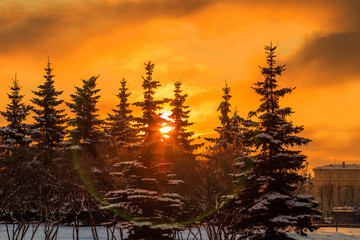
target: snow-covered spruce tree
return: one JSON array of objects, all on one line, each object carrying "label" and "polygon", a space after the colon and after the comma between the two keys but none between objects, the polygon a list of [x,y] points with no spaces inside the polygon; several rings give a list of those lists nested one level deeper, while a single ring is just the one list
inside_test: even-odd
[{"label": "snow-covered spruce tree", "polygon": [[100,95],[97,95],[100,89],[96,89],[96,81],[99,76],[91,76],[88,80],[84,79],[82,81],[84,86],[80,87],[76,87],[76,93],[70,95],[72,99],[72,103],[66,103],[70,108],[73,113],[75,113],[75,118],[70,119],[69,125],[74,128],[70,130],[70,135],[73,147],[80,146],[84,147],[90,154],[91,152],[92,157],[96,158],[98,154],[96,149],[96,145],[101,141],[101,137],[103,134],[101,130],[101,126],[104,121],[99,119],[98,110],[95,105],[99,102]]},{"label": "snow-covered spruce tree", "polygon": [[174,96],[170,102],[170,106],[172,107],[171,111],[171,115],[169,116],[174,122],[170,124],[173,128],[173,130],[169,132],[169,140],[173,142],[177,146],[181,147],[183,150],[192,152],[194,150],[200,146],[192,144],[193,139],[190,138],[194,135],[194,132],[188,131],[188,127],[192,126],[194,124],[189,121],[189,116],[190,110],[188,110],[189,106],[184,105],[185,102],[189,94],[182,94],[182,81],[175,81],[174,84],[175,89],[174,90]]},{"label": "snow-covered spruce tree", "polygon": [[2,141],[2,146],[4,150],[5,155],[10,153],[12,148],[17,147],[23,147],[27,146],[32,142],[30,125],[25,123],[24,122],[32,109],[30,105],[26,105],[22,102],[24,95],[19,94],[21,89],[16,74],[13,80],[13,85],[10,87],[11,93],[7,95],[11,102],[6,106],[6,111],[0,111],[1,114],[9,124],[5,127],[2,127],[0,130]]},{"label": "snow-covered spruce tree", "polygon": [[62,141],[65,135],[65,124],[67,120],[63,110],[56,109],[65,101],[57,99],[62,93],[62,91],[55,91],[53,76],[52,71],[51,64],[48,60],[47,66],[44,68],[45,72],[44,76],[45,80],[43,84],[38,86],[38,91],[32,91],[37,96],[31,100],[34,105],[35,121],[33,128],[36,130],[33,135],[33,138],[37,145],[35,145],[38,157],[45,165],[52,161],[53,155],[59,148]]},{"label": "snow-covered spruce tree", "polygon": [[128,90],[127,85],[126,87],[127,82],[124,78],[121,82],[121,88],[119,88],[119,93],[117,96],[120,101],[116,109],[113,109],[114,114],[108,114],[106,126],[106,131],[112,140],[113,146],[117,149],[126,145],[137,142],[137,130],[133,128],[132,124],[133,118],[132,114],[132,110],[129,108],[130,104],[128,101],[128,99],[131,94]]},{"label": "snow-covered spruce tree", "polygon": [[185,203],[185,207],[183,211],[183,219],[193,219],[203,214],[203,212],[199,206],[199,196],[198,192],[200,188],[201,182],[199,171],[201,164],[196,158],[198,156],[195,152],[202,144],[193,144],[193,138],[194,132],[188,130],[189,127],[193,125],[193,123],[189,121],[189,112],[190,114],[189,106],[185,105],[188,95],[183,93],[181,81],[174,81],[174,96],[170,101],[170,105],[172,108],[170,118],[174,121],[167,124],[173,128],[173,129],[166,134],[170,137],[164,141],[167,145],[166,157],[171,160],[174,166],[173,170],[178,178],[184,181],[183,186],[179,192],[183,198]]},{"label": "snow-covered spruce tree", "polygon": [[33,161],[33,153],[30,145],[32,141],[31,137],[31,125],[24,123],[31,110],[31,107],[23,103],[24,95],[20,94],[21,87],[20,86],[16,74],[13,80],[13,84],[10,88],[11,92],[8,95],[10,102],[6,107],[6,111],[0,112],[8,123],[6,127],[2,127],[0,130],[2,142],[0,146],[2,158],[0,161],[0,168],[3,182],[2,183],[0,198],[1,205],[0,212],[5,213],[6,217],[13,217],[17,219],[24,219],[25,215],[29,213],[30,209],[37,211],[39,209],[36,203],[36,195],[31,187],[31,183],[27,180],[32,177],[37,167],[35,161]]},{"label": "snow-covered spruce tree", "polygon": [[124,162],[120,162],[114,165],[120,170],[112,174],[123,176],[127,182],[127,186],[122,190],[112,191],[107,194],[107,200],[110,202],[109,207],[124,211],[131,216],[135,223],[130,229],[128,239],[172,239],[173,230],[160,228],[157,224],[163,224],[175,221],[183,206],[181,196],[175,191],[182,182],[181,180],[177,180],[175,175],[171,171],[172,165],[164,154],[165,150],[161,134],[159,130],[163,121],[160,111],[165,100],[154,100],[155,89],[160,86],[159,82],[152,79],[154,64],[149,62],[145,64],[146,74],[143,78],[144,100],[133,104],[142,108],[142,117],[136,118],[139,129],[143,132],[142,141],[134,154],[134,160]]},{"label": "snow-covered spruce tree", "polygon": [[280,108],[279,101],[281,97],[292,92],[295,88],[278,88],[276,77],[285,70],[285,66],[275,66],[275,52],[276,48],[271,45],[265,47],[266,53],[267,66],[260,69],[265,80],[255,83],[254,91],[261,96],[260,105],[256,112],[259,121],[253,141],[257,151],[253,158],[253,167],[247,178],[244,188],[239,193],[233,207],[238,209],[240,218],[231,228],[233,233],[237,233],[240,239],[294,239],[287,235],[287,232],[294,231],[299,234],[306,235],[306,230],[313,231],[318,228],[312,224],[312,216],[320,214],[316,209],[318,204],[313,197],[296,193],[297,183],[306,181],[305,177],[299,175],[298,171],[303,168],[307,157],[293,148],[308,144],[310,140],[296,135],[303,130],[303,126],[294,126],[291,121],[285,119],[293,113],[290,107]]},{"label": "snow-covered spruce tree", "polygon": [[[72,103],[66,103],[75,115],[69,122],[70,128],[71,145],[70,148],[73,162],[83,183],[95,198],[101,199],[100,192],[106,191],[111,187],[105,155],[108,154],[103,149],[103,144],[106,144],[102,125],[104,121],[99,119],[98,110],[96,106],[100,97],[99,93],[100,89],[97,89],[97,80],[99,76],[93,76],[88,79],[82,79],[83,84],[82,87],[76,87],[76,92],[70,95],[72,99]],[[98,214],[99,210],[93,198],[86,197],[85,199],[88,205],[85,214]],[[74,185],[70,187],[74,192],[73,200],[77,202],[81,199],[83,190],[79,190],[77,186]],[[85,210],[85,209],[79,209],[75,211]]]}]

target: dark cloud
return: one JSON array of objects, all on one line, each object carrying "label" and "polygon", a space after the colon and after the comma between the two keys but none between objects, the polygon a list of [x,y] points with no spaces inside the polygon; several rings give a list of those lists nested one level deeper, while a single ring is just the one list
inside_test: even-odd
[{"label": "dark cloud", "polygon": [[360,6],[360,1],[356,0],[306,0],[302,1],[288,0],[265,1],[261,0],[252,1],[238,0],[193,0],[189,1],[179,0],[122,0],[118,1],[102,0],[75,0],[73,1],[54,1],[48,2],[42,1],[30,8],[31,4],[24,4],[14,1],[1,7],[0,12],[0,54],[6,54],[13,51],[43,52],[49,49],[55,49],[62,52],[81,45],[93,37],[133,24],[142,23],[150,18],[161,17],[169,17],[173,18],[185,16],[210,6],[215,3],[229,3],[241,5],[249,9],[256,9],[263,8],[273,12],[274,16],[280,13],[289,12],[295,9],[301,9],[294,15],[298,15],[303,12],[309,18],[307,9],[322,9],[321,5],[328,11],[334,10],[331,24],[360,28],[359,20],[360,16],[356,11]]},{"label": "dark cloud", "polygon": [[295,81],[299,81],[309,86],[323,86],[344,83],[360,76],[360,32],[348,32],[344,33],[334,33],[309,39],[305,43],[293,56],[288,63],[289,72]]},{"label": "dark cloud", "polygon": [[[248,7],[285,8],[290,6],[283,0],[278,0],[273,6],[265,1],[221,0],[193,0],[189,1],[179,0],[122,0],[118,1],[102,0],[96,0],[90,1],[86,0],[60,1],[55,1],[48,2],[42,1],[43,4],[35,4],[30,9],[31,3],[24,4],[14,1],[0,8],[0,54],[11,52],[15,50],[34,52],[41,52],[53,49],[60,51],[68,50],[68,48],[75,48],[93,37],[134,24],[140,24],[151,18],[168,17],[174,18],[186,16],[200,10],[210,6],[215,3],[227,3],[240,4]],[[210,17],[207,21],[211,21]]]},{"label": "dark cloud", "polygon": [[337,16],[333,24],[337,25],[340,28],[345,29],[348,31],[360,31],[360,16],[359,12],[360,6],[360,1],[356,0],[335,0],[331,1],[334,6],[334,15]]},{"label": "dark cloud", "polygon": [[121,1],[117,3],[113,4],[104,5],[97,3],[93,6],[101,6],[108,11],[114,15],[119,16],[122,14],[129,15],[128,17],[135,17],[140,20],[148,18],[154,16],[169,16],[174,17],[181,16],[185,15],[209,5],[216,0],[194,0],[190,1],[178,0],[169,0],[165,1],[159,0],[149,0],[147,1]]},{"label": "dark cloud", "polygon": [[114,29],[147,20],[153,17],[167,17],[165,16],[177,17],[186,15],[211,4],[214,0],[195,0],[191,1],[175,0],[162,1],[158,0],[134,1],[122,1],[112,2],[111,1],[74,1],[66,3],[52,2],[36,8],[31,11],[27,11],[26,7],[18,3],[4,7],[0,12],[0,53],[5,53],[16,50],[25,51],[43,51],[53,47],[61,50],[67,45],[74,47],[80,45],[85,41],[96,35],[105,33]]},{"label": "dark cloud", "polygon": [[[327,12],[326,24],[323,23],[323,29],[307,38],[301,48],[288,59],[287,66],[289,77],[298,85],[310,87],[321,87],[345,84],[351,81],[360,81],[360,69],[359,65],[360,61],[360,14],[357,13],[360,8],[360,1],[356,0],[320,0],[316,1],[310,0],[305,0],[298,4],[299,8],[307,5],[313,8],[312,15],[320,19],[324,18],[323,14]],[[295,3],[291,0],[288,4]]]},{"label": "dark cloud", "polygon": [[58,36],[59,32],[62,32],[61,20],[53,17],[47,16],[31,16],[23,22],[19,23],[15,26],[4,29],[0,32],[0,50],[3,52],[10,51],[14,49],[20,49],[35,45],[36,46],[41,46],[41,44],[50,41]]}]

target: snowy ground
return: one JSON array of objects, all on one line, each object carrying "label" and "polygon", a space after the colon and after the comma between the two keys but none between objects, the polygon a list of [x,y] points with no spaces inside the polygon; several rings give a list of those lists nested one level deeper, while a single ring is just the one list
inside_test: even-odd
[{"label": "snowy ground", "polygon": [[[302,237],[297,235],[291,234],[291,236],[297,239],[302,240],[306,239],[313,240],[347,240],[360,239],[360,228],[339,228],[337,233],[335,228],[320,228],[317,232],[308,234],[308,237]],[[62,226],[59,230],[57,240],[73,240],[72,236],[73,232],[71,227]],[[93,239],[90,227],[80,227],[80,240],[91,240]],[[0,225],[0,240],[7,240],[9,239],[7,234],[5,225]],[[99,227],[98,232],[99,239],[107,239],[107,234],[104,228]],[[43,229],[39,228],[34,238],[32,239],[44,239]],[[24,240],[31,239],[31,227],[30,227]],[[206,234],[207,233],[203,232],[202,237],[203,240],[207,240]],[[119,236],[118,230],[116,230],[116,236]],[[120,236],[116,238],[120,240]],[[15,238],[9,238],[12,239],[17,239]]]},{"label": "snowy ground", "polygon": [[294,235],[290,235],[297,239],[301,240],[305,239],[314,240],[351,240],[356,239],[360,240],[360,228],[339,228],[337,233],[335,228],[320,228],[319,230],[313,233],[309,233],[307,237],[303,237]]}]

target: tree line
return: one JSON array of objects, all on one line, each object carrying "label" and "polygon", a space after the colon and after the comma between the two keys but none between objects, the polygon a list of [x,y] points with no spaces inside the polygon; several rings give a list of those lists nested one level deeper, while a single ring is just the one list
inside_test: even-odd
[{"label": "tree line", "polygon": [[[189,121],[190,108],[186,103],[188,96],[183,90],[182,81],[174,81],[173,98],[156,99],[155,94],[160,82],[152,78],[155,65],[151,62],[145,63],[145,73],[142,77],[143,100],[133,103],[128,102],[131,94],[125,79],[121,80],[117,95],[118,103],[106,119],[100,119],[97,106],[100,97],[97,85],[98,75],[82,80],[82,86],[76,86],[70,101],[65,103],[75,117],[69,118],[61,107],[64,102],[61,98],[62,92],[55,89],[53,69],[49,60],[45,69],[44,82],[33,91],[32,106],[24,104],[20,85],[16,75],[8,93],[9,103],[1,114],[8,124],[0,128],[0,220],[7,223],[17,223],[20,227],[30,221],[43,222],[51,226],[50,235],[56,236],[56,230],[60,224],[73,224],[75,237],[80,224],[95,225],[124,223],[129,233],[128,239],[174,239],[178,230],[183,226],[206,223],[208,227],[215,226],[219,239],[234,239],[238,237],[246,239],[292,239],[286,234],[291,230],[305,236],[307,230],[317,230],[311,223],[320,214],[315,208],[319,205],[303,190],[309,179],[308,175],[299,173],[305,166],[306,158],[297,147],[307,144],[311,140],[297,136],[303,130],[303,126],[295,126],[287,119],[293,112],[290,107],[280,108],[279,100],[295,88],[279,88],[277,78],[285,69],[284,65],[277,66],[275,60],[275,46],[265,46],[267,66],[260,69],[264,80],[255,83],[253,89],[261,97],[259,108],[244,118],[239,115],[237,110],[231,111],[231,89],[225,81],[222,99],[218,108],[220,125],[214,129],[217,137],[205,139],[209,146],[204,150],[198,151],[205,144],[195,141],[194,133],[188,129],[194,124]],[[161,117],[164,104],[169,104],[171,108],[170,120]],[[166,137],[159,131],[164,125],[172,127]],[[132,106],[141,108],[141,116],[133,116]],[[24,123],[32,111],[33,123]]]}]

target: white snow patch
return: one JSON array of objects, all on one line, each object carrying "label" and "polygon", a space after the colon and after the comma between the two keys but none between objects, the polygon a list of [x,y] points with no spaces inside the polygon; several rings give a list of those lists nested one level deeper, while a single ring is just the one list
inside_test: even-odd
[{"label": "white snow patch", "polygon": [[172,185],[182,184],[185,182],[181,180],[169,180],[168,183]]},{"label": "white snow patch", "polygon": [[[294,238],[298,240],[360,240],[360,228],[339,228],[337,233],[335,228],[322,228],[312,233],[308,233],[307,237],[296,235],[298,234],[289,234],[289,236]],[[73,240],[73,228],[68,226],[60,226],[57,237],[58,240]],[[79,239],[84,240],[93,239],[92,232],[90,227],[79,227]],[[106,228],[102,226],[98,226],[97,231],[99,239],[107,239],[107,235]],[[44,234],[44,226],[46,225],[41,225],[37,231],[34,239],[45,239]],[[6,226],[4,224],[0,224],[0,240],[7,240]],[[129,227],[130,224],[126,223],[120,223],[115,226],[119,227],[123,227],[123,237],[126,238],[127,236],[127,231],[124,227]],[[209,240],[204,229],[202,227],[201,231],[201,235],[203,240]],[[32,229],[30,227],[26,234],[25,240],[31,239]],[[116,240],[120,240],[120,234],[117,229],[114,236]],[[182,232],[183,236],[187,236],[189,232],[188,230],[185,230]],[[11,231],[13,225],[9,225],[10,231]],[[197,229],[193,229],[194,232],[197,233]]]}]

